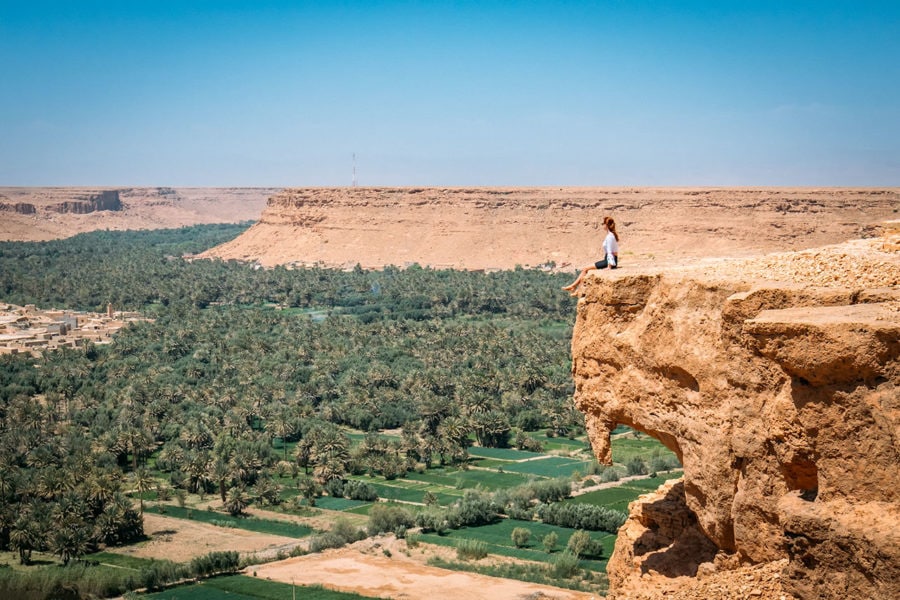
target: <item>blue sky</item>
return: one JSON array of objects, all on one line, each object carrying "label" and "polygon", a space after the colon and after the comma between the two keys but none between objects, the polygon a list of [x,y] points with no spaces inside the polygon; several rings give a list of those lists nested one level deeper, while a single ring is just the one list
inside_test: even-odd
[{"label": "blue sky", "polygon": [[608,0],[589,2],[321,2],[0,1],[0,185],[156,185],[265,186],[350,185],[353,152],[360,185],[744,185],[900,186],[900,2],[752,1],[679,2]]}]

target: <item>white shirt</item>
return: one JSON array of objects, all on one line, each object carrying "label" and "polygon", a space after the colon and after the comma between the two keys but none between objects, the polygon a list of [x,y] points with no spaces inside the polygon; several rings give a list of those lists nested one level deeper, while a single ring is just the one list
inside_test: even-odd
[{"label": "white shirt", "polygon": [[608,232],[603,244],[603,246],[608,264],[612,266],[617,266],[616,255],[619,250],[619,246],[614,234],[612,232]]}]

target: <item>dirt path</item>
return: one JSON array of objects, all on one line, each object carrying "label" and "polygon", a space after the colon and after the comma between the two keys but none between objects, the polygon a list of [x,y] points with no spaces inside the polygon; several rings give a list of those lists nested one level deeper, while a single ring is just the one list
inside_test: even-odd
[{"label": "dirt path", "polygon": [[[597,599],[599,595],[529,583],[437,568],[423,564],[429,555],[446,552],[447,548],[436,548],[423,544],[406,554],[404,542],[387,538],[375,542],[365,541],[353,546],[251,567],[246,570],[247,574],[282,582],[306,585],[318,584],[330,589],[395,600],[433,600],[441,598],[458,598],[468,600],[522,600],[529,599],[582,600]],[[383,554],[384,549],[390,550],[390,556]]]}]

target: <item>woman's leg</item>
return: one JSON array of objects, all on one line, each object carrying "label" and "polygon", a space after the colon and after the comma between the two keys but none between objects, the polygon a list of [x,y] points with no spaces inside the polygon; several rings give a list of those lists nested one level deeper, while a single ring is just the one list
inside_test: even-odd
[{"label": "woman's leg", "polygon": [[578,276],[575,281],[567,286],[561,288],[566,291],[571,291],[577,288],[587,273],[595,267],[592,265],[583,269]]}]

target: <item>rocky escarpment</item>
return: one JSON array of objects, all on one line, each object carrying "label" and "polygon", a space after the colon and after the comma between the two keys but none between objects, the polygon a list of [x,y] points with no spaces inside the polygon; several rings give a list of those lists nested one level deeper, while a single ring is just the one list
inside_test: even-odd
[{"label": "rocky escarpment", "polygon": [[111,230],[172,228],[203,223],[223,223],[248,221],[258,218],[268,197],[277,190],[269,188],[172,188],[164,187],[142,188],[74,188],[56,187],[50,188],[8,187],[0,189],[0,240],[36,241],[66,237],[79,233],[100,229]]},{"label": "rocky escarpment", "polygon": [[770,189],[558,188],[311,188],[285,190],[270,199],[258,223],[238,238],[208,252],[203,256],[252,261],[268,266],[282,264],[378,267],[416,263],[439,268],[490,269],[551,265],[561,268],[583,267],[598,260],[603,215],[611,215],[617,220],[622,238],[622,260],[630,265],[665,263],[691,257],[747,255],[767,251],[800,249],[874,235],[878,223],[893,216],[900,203],[900,190],[820,189]]},{"label": "rocky escarpment", "polygon": [[0,201],[0,212],[10,212],[23,215],[32,215],[36,213],[36,208],[34,204],[23,202],[17,202],[13,203]]},{"label": "rocky escarpment", "polygon": [[97,211],[117,211],[122,210],[122,203],[117,190],[106,190],[91,194],[86,194],[82,197],[77,197],[73,199],[59,202],[48,206],[48,210],[60,213],[66,213],[85,214]]},{"label": "rocky escarpment", "polygon": [[572,346],[576,405],[583,411],[594,448],[601,461],[610,462],[609,433],[620,423],[652,435],[676,453],[685,468],[684,481],[634,504],[609,565],[612,598],[696,598],[696,587],[730,570],[741,573],[779,563],[779,581],[739,588],[720,589],[717,597],[779,597],[782,593],[801,598],[900,598],[900,290],[900,255],[884,251],[883,241],[874,239],[796,254],[718,263],[700,268],[630,274],[606,271],[587,279],[581,291]]},{"label": "rocky escarpment", "polygon": [[70,194],[64,199],[57,199],[43,202],[37,205],[33,202],[18,202],[0,201],[0,211],[9,212],[25,215],[33,215],[38,212],[38,208],[49,212],[65,214],[86,214],[98,211],[120,211],[123,207],[118,190],[104,190],[93,192],[83,192]]}]

